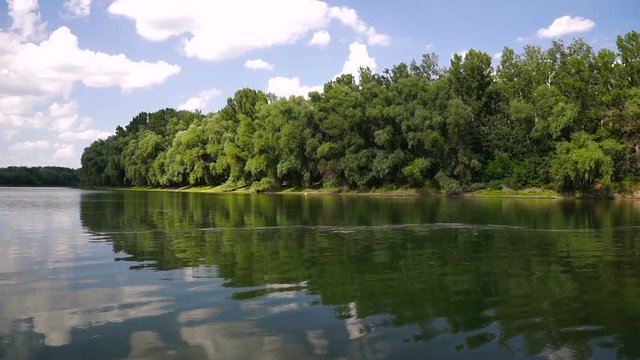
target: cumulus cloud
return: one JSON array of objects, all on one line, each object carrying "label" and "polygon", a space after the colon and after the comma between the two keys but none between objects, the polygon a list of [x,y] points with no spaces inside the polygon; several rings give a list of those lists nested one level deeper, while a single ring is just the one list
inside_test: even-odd
[{"label": "cumulus cloud", "polygon": [[78,149],[82,149],[88,145],[87,141],[81,141],[84,139],[64,139],[57,141],[46,140],[42,138],[38,140],[29,140],[14,143],[8,146],[4,156],[0,157],[0,167],[20,165],[21,166],[63,166],[76,168],[80,167],[80,155]]},{"label": "cumulus cloud", "polygon": [[283,77],[274,77],[269,80],[268,83],[267,91],[276,95],[280,97],[299,96],[307,96],[309,92],[316,91],[322,91],[322,86],[310,86],[302,85],[298,77],[289,78]]},{"label": "cumulus cloud", "polygon": [[[375,72],[377,65],[375,59],[369,55],[366,45],[358,42],[353,42],[349,48],[350,52],[347,60],[346,60],[340,73],[334,76],[334,79],[343,74],[349,74],[353,75],[356,81],[359,81],[359,72],[360,68],[368,68]],[[267,91],[281,97],[288,97],[293,95],[298,96],[307,96],[309,92],[315,91],[322,92],[324,87],[320,85],[313,86],[303,85],[298,77],[286,78],[288,77],[274,77],[268,81]]]},{"label": "cumulus cloud", "polygon": [[48,129],[58,134],[60,138],[67,141],[78,140],[94,140],[107,137],[112,134],[109,132],[89,128],[93,120],[88,117],[80,117],[77,102],[71,99],[64,103],[55,102],[48,107]]},{"label": "cumulus cloud", "polygon": [[80,162],[79,155],[77,151],[78,147],[76,144],[72,144],[61,142],[53,142],[46,140],[37,140],[35,141],[26,141],[15,143],[8,148],[0,158],[0,167],[13,166],[62,166],[76,168],[80,167]]},{"label": "cumulus cloud", "polygon": [[350,26],[356,33],[367,36],[367,43],[370,45],[388,45],[390,42],[390,37],[386,35],[377,33],[374,27],[368,25],[363,21],[359,17],[354,9],[346,7],[334,7],[330,9],[330,16],[337,19],[345,25]]},{"label": "cumulus cloud", "polygon": [[273,1],[255,0],[228,0],[224,1],[194,0],[184,0],[179,2],[171,0],[114,0],[108,9],[111,14],[127,17],[134,20],[138,34],[149,40],[162,41],[174,36],[182,36],[182,51],[186,56],[215,61],[236,58],[250,51],[293,43],[309,33],[326,28],[333,20],[337,20],[367,39],[369,45],[387,45],[390,40],[389,36],[377,32],[375,28],[366,24],[358,15],[355,10],[347,7],[330,7],[326,2],[318,0],[277,0]]},{"label": "cumulus cloud", "polygon": [[161,61],[153,63],[142,61],[132,61],[123,54],[112,55],[79,48],[77,37],[66,27],[61,27],[52,33],[48,39],[38,44],[21,42],[10,34],[4,33],[0,35],[0,47],[0,101],[30,102],[27,96],[38,97],[68,94],[75,83],[81,83],[89,87],[120,87],[125,91],[159,84],[180,71],[180,67]]},{"label": "cumulus cloud", "polygon": [[537,36],[540,38],[550,38],[559,37],[573,33],[580,33],[587,32],[594,28],[596,24],[594,21],[579,16],[573,17],[567,15],[555,19],[551,25],[547,28],[542,28],[537,31]]},{"label": "cumulus cloud", "polygon": [[46,25],[41,20],[38,3],[38,0],[7,0],[8,6],[8,14],[12,20],[11,30],[17,32],[21,37],[25,38],[38,37],[42,35]]},{"label": "cumulus cloud", "polygon": [[91,141],[99,139],[103,139],[113,134],[113,133],[95,129],[89,129],[85,130],[67,131],[60,133],[59,137],[63,140],[68,141],[73,141],[80,140]]},{"label": "cumulus cloud", "polygon": [[65,0],[64,7],[69,14],[70,15],[76,17],[85,17],[90,15],[91,0]]},{"label": "cumulus cloud", "polygon": [[178,106],[178,109],[183,110],[195,111],[196,110],[203,110],[208,104],[211,99],[222,94],[222,90],[213,88],[215,89],[210,89],[201,91],[197,96],[189,98],[183,103]]},{"label": "cumulus cloud", "polygon": [[78,107],[75,101],[72,100],[65,103],[54,102],[49,107],[49,114],[51,118],[51,129],[60,133],[67,132],[72,130],[86,127],[89,119],[83,119],[81,120],[78,114]]},{"label": "cumulus cloud", "polygon": [[321,46],[325,46],[329,44],[331,40],[331,37],[329,33],[325,30],[321,30],[316,32],[315,32],[313,36],[310,40],[308,44],[310,45]]},{"label": "cumulus cloud", "polygon": [[42,112],[26,113],[19,113],[21,112],[12,113],[8,112],[3,114],[4,109],[0,100],[0,130],[5,138],[10,138],[17,133],[25,129],[39,129],[44,127],[47,123],[47,118]]},{"label": "cumulus cloud", "polygon": [[51,142],[44,140],[39,140],[35,141],[27,141],[16,143],[10,146],[9,150],[13,152],[18,152],[39,151],[49,149],[51,146]]},{"label": "cumulus cloud", "polygon": [[63,140],[69,141],[74,140],[94,140],[107,137],[112,133],[90,128],[93,121],[90,117],[81,117],[78,112],[78,105],[74,99],[70,99],[64,103],[53,102],[48,108],[46,112],[38,111],[28,114],[4,114],[0,115],[0,128],[5,138],[9,139],[14,135],[22,130],[30,130],[39,129],[48,130]]},{"label": "cumulus cloud", "polygon": [[262,59],[254,59],[252,60],[247,60],[244,64],[245,67],[254,70],[268,70],[270,71],[274,69],[274,65],[267,62]]},{"label": "cumulus cloud", "polygon": [[[81,137],[88,137],[86,121],[68,114],[77,113],[77,104],[70,102],[62,104],[51,101],[58,98],[68,99],[75,84],[81,83],[89,87],[119,87],[125,91],[157,85],[179,72],[180,67],[161,61],[156,62],[132,61],[122,54],[114,55],[79,48],[77,37],[66,27],[61,27],[52,33],[49,38],[39,43],[25,41],[21,36],[13,33],[0,31],[0,131],[6,136],[25,129],[36,129],[48,126],[53,131],[67,133],[67,137],[74,137],[68,132],[73,131],[85,132]],[[47,112],[41,108],[50,104]]]},{"label": "cumulus cloud", "polygon": [[349,50],[350,50],[349,56],[347,60],[344,64],[341,73],[337,76],[345,74],[352,74],[355,78],[357,82],[359,78],[359,68],[368,68],[375,72],[377,65],[375,59],[369,55],[366,45],[358,42],[353,42],[355,43],[350,44]]},{"label": "cumulus cloud", "polygon": [[[180,71],[180,67],[161,61],[152,62],[131,60],[125,54],[111,54],[80,48],[77,37],[66,27],[60,27],[49,34],[45,32],[47,26],[41,20],[37,0],[7,0],[11,26],[7,29],[0,29],[0,135],[8,142],[23,131],[38,129],[47,139],[26,141],[4,146],[6,156],[0,160],[3,165],[20,164],[38,165],[55,163],[67,166],[79,166],[76,150],[90,141],[112,134],[92,127],[92,118],[80,116],[78,104],[70,97],[74,86],[81,84],[88,87],[117,87],[127,92],[160,84]],[[65,2],[66,10],[79,16],[87,15],[91,1],[83,0],[69,0]]]},{"label": "cumulus cloud", "polygon": [[[376,60],[370,56],[366,45],[358,42],[353,42],[349,47],[349,57],[345,62],[340,73],[333,77],[334,79],[341,75],[350,74],[358,81],[360,77],[360,68],[368,68],[375,72],[377,65]],[[320,85],[309,86],[301,84],[299,76],[290,78],[280,76],[269,79],[266,91],[282,97],[288,97],[293,95],[298,96],[307,96],[310,92],[315,91],[322,92],[324,86]]]},{"label": "cumulus cloud", "polygon": [[75,149],[75,145],[71,144],[63,144],[58,143],[54,144],[55,152],[53,156],[54,159],[67,159],[74,158],[76,155]]},{"label": "cumulus cloud", "polygon": [[39,158],[38,163],[42,164],[42,160],[46,157],[47,151],[53,151],[52,159],[68,159],[76,157],[75,145],[73,144],[57,142],[53,143],[47,140],[37,140],[35,141],[26,141],[15,143],[8,148],[11,153],[11,156],[15,158],[23,158],[32,157],[35,155]]}]

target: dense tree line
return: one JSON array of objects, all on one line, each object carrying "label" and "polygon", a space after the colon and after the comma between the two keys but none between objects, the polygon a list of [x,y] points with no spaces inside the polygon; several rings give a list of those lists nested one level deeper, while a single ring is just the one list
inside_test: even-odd
[{"label": "dense tree line", "polygon": [[79,182],[78,170],[61,167],[10,167],[6,168],[0,168],[0,185],[17,186],[77,186]]},{"label": "dense tree line", "polygon": [[633,31],[617,38],[617,50],[594,50],[584,40],[576,39],[567,45],[554,40],[548,48],[526,45],[520,54],[506,47],[495,70],[489,54],[474,50],[453,57],[448,68],[440,68],[436,54],[425,54],[420,61],[399,64],[378,74],[362,68],[358,82],[352,75],[343,75],[325,84],[323,91],[310,93],[308,99],[300,97],[281,98],[251,89],[239,90],[219,112],[208,114],[167,109],[152,113],[140,113],[124,128],[118,127],[115,134],[86,148],[82,158],[82,181],[88,185],[182,186],[189,185],[250,185],[259,190],[283,187],[347,187],[354,188],[435,186],[449,192],[481,186],[504,184],[511,187],[552,185],[561,190],[596,190],[609,188],[612,183],[636,179],[640,173],[640,34]]}]

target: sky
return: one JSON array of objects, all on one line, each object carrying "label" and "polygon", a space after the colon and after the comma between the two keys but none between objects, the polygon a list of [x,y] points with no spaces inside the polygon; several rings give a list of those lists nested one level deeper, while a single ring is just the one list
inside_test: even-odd
[{"label": "sky", "polygon": [[469,0],[463,1],[351,0],[0,0],[0,166],[64,166],[78,168],[83,149],[93,141],[113,134],[116,126],[128,124],[132,117],[143,111],[150,112],[169,107],[207,112],[218,111],[237,90],[247,87],[273,93],[279,96],[304,95],[313,90],[321,90],[323,84],[341,74],[356,74],[359,67],[368,67],[377,72],[432,52],[439,54],[441,65],[447,66],[453,53],[463,53],[472,48],[491,54],[497,67],[503,47],[510,47],[520,52],[526,43],[546,47],[554,38],[568,42],[577,37],[584,38],[594,49],[615,48],[616,37],[633,30],[640,31],[640,1],[636,0]]}]

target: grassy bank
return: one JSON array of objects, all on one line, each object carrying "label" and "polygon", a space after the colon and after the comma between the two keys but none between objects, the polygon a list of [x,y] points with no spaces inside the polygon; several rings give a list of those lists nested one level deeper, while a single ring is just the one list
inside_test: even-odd
[{"label": "grassy bank", "polygon": [[138,186],[130,187],[92,187],[89,189],[102,190],[133,191],[154,191],[177,192],[222,193],[257,194],[259,193],[266,194],[299,195],[343,195],[366,196],[440,196],[486,198],[494,197],[507,198],[541,198],[554,199],[570,197],[576,197],[569,194],[561,194],[551,190],[536,188],[518,190],[504,189],[484,189],[471,192],[464,192],[457,194],[447,194],[436,189],[432,188],[415,188],[385,189],[378,188],[368,189],[330,188],[285,188],[275,191],[259,192],[249,186],[238,186],[221,185],[217,186],[206,186],[172,187],[165,188],[161,187],[142,187]]},{"label": "grassy bank", "polygon": [[509,198],[513,197],[518,198],[544,198],[555,199],[572,196],[565,194],[561,194],[552,190],[536,188],[530,188],[528,189],[517,190],[507,189],[485,189],[467,193],[464,193],[460,196],[469,197],[500,197]]},{"label": "grassy bank", "polygon": [[221,185],[217,186],[197,186],[175,187],[124,186],[122,187],[111,187],[107,186],[93,187],[85,187],[83,189],[96,190],[135,191],[145,191],[154,192],[158,191],[171,192],[189,192],[212,193],[228,193],[251,194],[271,194],[294,195],[365,195],[372,196],[376,195],[385,196],[421,196],[442,195],[435,190],[429,189],[408,188],[391,190],[375,189],[359,189],[337,188],[284,188],[274,191],[258,191],[248,186],[236,186]]},{"label": "grassy bank", "polygon": [[304,195],[383,196],[435,196],[479,198],[521,198],[544,199],[640,199],[640,186],[625,184],[617,184],[613,187],[614,191],[604,193],[590,192],[561,193],[549,189],[539,188],[529,188],[516,190],[507,188],[498,189],[494,188],[488,188],[472,191],[449,194],[434,188],[410,188],[388,189],[379,188],[367,189],[332,188],[285,188],[275,191],[259,191],[249,186],[233,186],[225,184],[217,186],[156,187],[141,186],[121,187],[80,187],[85,189],[100,190],[133,191],[214,193],[261,194]]}]

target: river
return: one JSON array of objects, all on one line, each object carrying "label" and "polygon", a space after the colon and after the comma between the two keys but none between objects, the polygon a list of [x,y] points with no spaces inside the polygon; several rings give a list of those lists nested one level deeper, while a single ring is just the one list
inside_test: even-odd
[{"label": "river", "polygon": [[48,188],[0,188],[0,359],[514,359],[640,359],[640,202],[515,199],[481,199],[328,195],[259,195],[80,190]]}]

